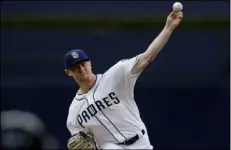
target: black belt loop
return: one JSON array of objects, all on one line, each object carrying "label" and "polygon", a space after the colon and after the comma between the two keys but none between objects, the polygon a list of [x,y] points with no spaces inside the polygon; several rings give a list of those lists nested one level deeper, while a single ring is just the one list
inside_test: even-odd
[{"label": "black belt loop", "polygon": [[[125,142],[117,143],[120,145],[130,145],[134,143],[138,140],[139,140],[139,135],[138,134],[133,137],[124,141]],[[145,134],[145,130],[143,128],[141,131],[143,135]]]}]

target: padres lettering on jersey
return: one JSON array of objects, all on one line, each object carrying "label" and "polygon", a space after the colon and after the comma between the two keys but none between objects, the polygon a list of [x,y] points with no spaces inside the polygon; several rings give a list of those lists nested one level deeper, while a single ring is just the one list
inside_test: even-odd
[{"label": "padres lettering on jersey", "polygon": [[112,106],[113,105],[119,104],[120,102],[120,101],[114,92],[112,92],[108,94],[109,95],[105,97],[100,100],[95,101],[93,104],[91,104],[77,116],[78,123],[84,128],[83,124],[83,120],[86,124],[88,121],[89,120],[96,115],[98,111],[102,111],[102,110]]}]

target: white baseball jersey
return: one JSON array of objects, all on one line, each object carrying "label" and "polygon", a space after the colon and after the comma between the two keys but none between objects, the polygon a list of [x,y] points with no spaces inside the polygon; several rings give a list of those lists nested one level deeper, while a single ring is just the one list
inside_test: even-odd
[{"label": "white baseball jersey", "polygon": [[[70,106],[67,121],[67,127],[72,135],[78,133],[79,131],[92,132],[96,141],[99,146],[104,144],[108,142],[113,143],[119,143],[124,141],[132,137],[138,133],[143,129],[147,132],[146,128],[140,117],[139,111],[134,99],[134,94],[133,94],[135,83],[140,73],[135,75],[131,75],[131,70],[137,61],[140,55],[129,59],[122,60],[118,62],[103,74],[98,74],[96,80],[94,84],[87,94],[81,94],[81,95],[77,93],[72,102]],[[149,138],[145,138],[147,139],[146,145],[142,144],[141,148],[150,148],[153,146],[150,145]]]}]

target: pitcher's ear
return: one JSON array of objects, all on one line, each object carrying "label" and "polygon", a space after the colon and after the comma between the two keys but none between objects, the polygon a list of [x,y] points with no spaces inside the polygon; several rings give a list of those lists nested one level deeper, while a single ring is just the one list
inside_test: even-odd
[{"label": "pitcher's ear", "polygon": [[72,76],[70,72],[70,70],[66,69],[65,68],[65,72],[68,76]]}]

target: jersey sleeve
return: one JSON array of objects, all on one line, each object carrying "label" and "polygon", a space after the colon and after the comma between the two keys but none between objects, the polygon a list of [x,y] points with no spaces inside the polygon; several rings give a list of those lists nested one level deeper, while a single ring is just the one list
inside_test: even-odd
[{"label": "jersey sleeve", "polygon": [[130,100],[134,99],[134,95],[133,93],[135,84],[141,72],[140,72],[136,74],[132,74],[131,71],[134,66],[138,62],[140,55],[138,55],[129,59],[123,59],[119,61],[105,72],[103,75],[103,77],[105,85],[106,86],[108,87],[108,90],[114,90],[113,92],[117,93],[118,96],[119,94],[120,99],[125,101],[130,99]]},{"label": "jersey sleeve", "polygon": [[134,85],[135,85],[136,81],[141,73],[142,71],[136,74],[132,74],[131,71],[134,66],[137,63],[140,56],[141,55],[137,55],[137,56],[129,58],[130,59],[123,59],[117,62],[114,66],[109,69],[107,74],[113,79],[119,80],[117,81],[119,82],[113,81],[113,84],[117,83],[120,86],[118,87],[129,89],[133,89]]},{"label": "jersey sleeve", "polygon": [[121,60],[118,62],[120,66],[120,70],[125,72],[125,74],[128,78],[131,77],[137,77],[139,76],[141,72],[140,72],[136,74],[132,74],[131,71],[134,66],[138,61],[140,55],[138,55],[129,59],[125,59]]},{"label": "jersey sleeve", "polygon": [[70,107],[69,110],[67,119],[66,124],[66,126],[72,136],[75,134],[80,132],[81,131],[87,132],[85,131],[87,130],[83,128],[77,124],[77,121],[75,112],[72,111],[75,111],[76,108],[74,106],[73,104],[72,106],[73,102]]},{"label": "jersey sleeve", "polygon": [[91,131],[87,128],[85,128],[85,129],[79,126],[74,125],[72,122],[67,121],[67,128],[69,131],[71,135],[72,136],[80,132],[81,131],[85,132],[86,133],[87,133]]},{"label": "jersey sleeve", "polygon": [[69,131],[72,136],[75,134],[80,132],[81,130],[82,132],[82,129],[75,126],[70,122],[67,122],[67,127]]}]

